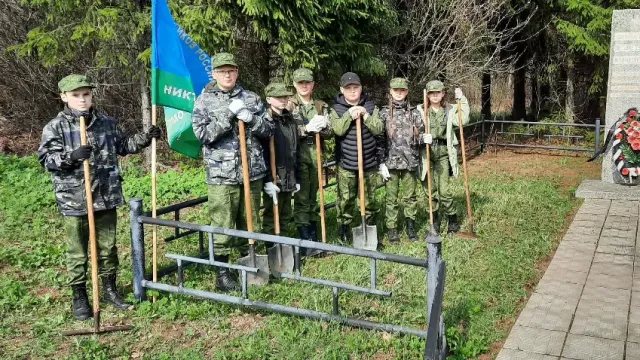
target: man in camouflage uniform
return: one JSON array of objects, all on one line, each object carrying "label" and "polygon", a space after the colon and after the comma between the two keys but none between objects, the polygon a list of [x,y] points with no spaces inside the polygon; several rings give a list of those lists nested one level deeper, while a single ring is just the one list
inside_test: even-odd
[{"label": "man in camouflage uniform", "polygon": [[[294,216],[299,236],[304,239],[309,239],[313,241],[318,241],[317,234],[318,208],[317,198],[318,186],[318,172],[322,169],[317,169],[316,148],[316,134],[320,133],[322,140],[330,137],[332,132],[328,124],[328,117],[329,107],[324,101],[312,99],[314,84],[313,74],[311,70],[304,68],[299,68],[293,74],[293,82],[296,89],[296,95],[292,100],[294,107],[294,112],[302,117],[303,124],[299,125],[300,143],[300,162],[301,190],[295,194],[294,203],[295,212]],[[306,255],[311,255],[317,251],[304,250]]]},{"label": "man in camouflage uniform", "polygon": [[351,231],[349,227],[352,221],[358,183],[358,150],[356,138],[356,119],[360,118],[364,120],[361,125],[363,165],[364,175],[366,217],[369,225],[375,224],[375,215],[379,212],[375,202],[375,191],[378,181],[378,173],[379,161],[383,158],[377,137],[383,134],[384,125],[379,116],[379,110],[374,103],[366,94],[362,94],[362,87],[358,75],[348,71],[341,78],[341,94],[337,95],[330,113],[331,128],[336,136],[336,143],[335,154],[338,165],[337,172],[337,209],[339,229],[339,235],[342,242],[347,242]]},{"label": "man in camouflage uniform", "polygon": [[[269,105],[269,114],[274,124],[273,136],[274,140],[276,171],[276,180],[272,176],[269,168],[265,178],[265,195],[263,199],[264,206],[263,233],[273,234],[275,225],[274,220],[274,202],[279,206],[279,228],[285,230],[292,217],[292,196],[301,189],[300,181],[299,150],[298,119],[301,124],[301,119],[293,114],[287,107],[292,92],[288,89],[284,83],[270,83],[265,89],[266,100]],[[269,166],[271,153],[269,144],[270,138],[262,139],[265,163]]]},{"label": "man in camouflage uniform", "polygon": [[[258,213],[264,178],[267,172],[260,139],[272,136],[273,124],[258,95],[237,85],[238,68],[233,55],[229,53],[217,53],[212,59],[213,75],[216,81],[209,83],[195,101],[192,120],[194,133],[203,146],[203,157],[206,168],[206,181],[208,185],[209,209],[212,226],[247,230],[244,203],[244,198],[238,127],[238,120],[245,123],[251,193],[251,199],[254,229],[259,229]],[[246,252],[246,240],[223,235],[215,235],[215,260],[228,263],[232,248],[240,249],[241,254]],[[237,279],[229,268],[217,268],[216,285],[222,292],[240,288]]]},{"label": "man in camouflage uniform", "polygon": [[[97,111],[92,106],[92,91],[94,87],[84,75],[69,75],[61,80],[58,85],[65,108],[44,127],[40,145],[37,152],[40,163],[51,174],[58,210],[63,216],[67,247],[66,264],[73,295],[72,306],[74,318],[80,321],[89,318],[92,314],[86,291],[87,251],[89,234],[85,194],[83,161],[88,158],[90,165],[90,173],[94,212],[99,272],[103,285],[103,300],[122,310],[130,308],[116,289],[116,274],[118,266],[118,259],[116,243],[116,224],[117,220],[116,207],[124,202],[121,184],[122,179],[118,168],[117,157],[139,152],[150,144],[152,138],[159,138],[162,132],[154,125],[145,133],[127,136],[118,127],[115,119]],[[87,135],[87,145],[81,145],[79,119],[82,115],[85,119]]]},{"label": "man in camouflage uniform", "polygon": [[401,78],[395,78],[390,81],[390,96],[389,105],[383,107],[380,112],[380,116],[385,124],[386,142],[384,163],[380,164],[380,174],[386,182],[386,223],[389,241],[394,242],[399,241],[397,228],[398,212],[398,199],[402,198],[407,235],[410,240],[415,240],[416,236],[414,224],[417,212],[415,191],[419,156],[419,134],[424,132],[424,125],[420,116],[415,107],[411,106],[406,98],[408,93],[408,80]]}]

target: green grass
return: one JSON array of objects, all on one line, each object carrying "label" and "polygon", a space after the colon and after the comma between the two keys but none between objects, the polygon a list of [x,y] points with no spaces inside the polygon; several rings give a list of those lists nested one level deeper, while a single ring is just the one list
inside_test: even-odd
[{"label": "green grass", "polygon": [[[116,312],[108,306],[103,309],[103,324],[130,323],[135,327],[132,332],[73,338],[61,337],[62,330],[90,327],[92,322],[74,322],[70,313],[70,292],[65,284],[63,235],[48,176],[33,157],[0,156],[0,279],[0,353],[3,358],[62,358],[95,359],[120,358],[175,359],[211,358],[218,359],[359,359],[419,359],[425,342],[415,337],[361,330],[336,324],[263,312],[247,311],[237,307],[159,292],[157,301],[138,304],[132,312]],[[578,204],[553,172],[533,177],[505,167],[492,167],[480,161],[476,166],[482,170],[471,174],[471,187],[478,240],[445,237],[443,251],[447,264],[444,310],[451,359],[474,358],[490,349],[491,344],[505,337],[527,294],[527,289],[537,277],[536,264],[553,250],[565,218]],[[418,268],[381,262],[378,268],[378,287],[394,291],[391,299],[346,292],[340,296],[341,314],[417,327],[425,327],[425,275]],[[263,287],[250,288],[250,298],[331,312],[331,289],[283,280]],[[203,169],[183,167],[164,172],[158,176],[159,206],[204,195]],[[368,260],[344,256],[309,260],[303,270],[304,275],[368,285]],[[127,208],[122,206],[119,210],[118,241],[121,266],[119,281],[128,299],[132,301]],[[125,195],[143,197],[148,206],[150,193],[149,176],[139,169],[137,157],[123,160]],[[209,267],[199,265],[186,269],[185,286],[213,291],[215,274]],[[165,251],[188,254],[197,252],[197,237],[191,237],[169,244],[159,243],[159,266],[172,263],[161,256]],[[388,245],[384,251],[419,257],[425,257],[424,243],[403,241],[400,245]],[[207,223],[206,204],[180,214],[182,220]],[[335,241],[335,208],[327,213],[329,242]],[[454,182],[458,212],[463,215],[463,188],[459,179]],[[581,160],[559,159],[560,166],[579,169]],[[419,214],[420,234],[426,229],[427,216],[423,206]],[[159,239],[169,235],[171,230],[161,229]],[[329,190],[325,198],[331,202],[336,196]],[[380,189],[377,200],[382,201],[385,192]],[[175,284],[175,275],[163,280]],[[150,231],[147,231],[147,246],[150,250]]]}]

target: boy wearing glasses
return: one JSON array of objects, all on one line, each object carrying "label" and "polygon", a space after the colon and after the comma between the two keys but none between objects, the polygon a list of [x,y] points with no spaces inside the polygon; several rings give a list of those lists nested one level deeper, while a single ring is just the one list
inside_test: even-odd
[{"label": "boy wearing glasses", "polygon": [[[257,222],[264,177],[267,171],[260,139],[269,138],[272,134],[274,125],[258,95],[237,85],[238,67],[233,55],[229,53],[218,53],[212,57],[213,74],[215,81],[209,83],[195,101],[192,120],[194,133],[203,146],[203,157],[206,167],[205,180],[208,185],[208,205],[212,226],[247,230],[246,225],[238,127],[238,120],[245,123],[254,228],[261,228]],[[215,261],[228,262],[230,251],[235,248],[246,254],[246,240],[223,235],[215,235]],[[239,290],[237,278],[229,268],[217,268],[216,287],[222,291]]]}]

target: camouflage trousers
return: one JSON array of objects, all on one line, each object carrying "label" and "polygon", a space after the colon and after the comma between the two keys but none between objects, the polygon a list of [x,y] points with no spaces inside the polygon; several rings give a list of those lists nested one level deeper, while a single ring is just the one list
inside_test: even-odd
[{"label": "camouflage trousers", "polygon": [[[359,204],[355,202],[358,192],[358,172],[354,171],[346,170],[338,166],[337,169],[337,218],[338,224],[348,225],[352,223],[354,210],[359,214]],[[365,198],[365,213],[367,217],[371,216],[375,217],[378,212],[378,208],[375,199],[375,191],[379,178],[379,173],[375,170],[368,170],[364,172]]]},{"label": "camouflage trousers", "polygon": [[397,226],[399,204],[397,200],[401,199],[403,206],[405,219],[415,220],[417,211],[416,186],[416,182],[417,176],[415,171],[403,170],[389,170],[391,176],[386,185],[386,225],[388,229],[395,229]]},{"label": "camouflage trousers", "polygon": [[[89,238],[89,228],[87,215],[82,216],[63,216],[64,227],[66,235],[67,250],[66,253],[66,264],[68,275],[68,285],[76,285],[86,283],[87,278]],[[98,211],[94,213],[98,264],[98,272],[99,276],[115,274],[119,264],[118,260],[116,242],[116,230],[117,216],[115,208],[108,210]]]},{"label": "camouflage trousers", "polygon": [[[449,181],[450,177],[450,167],[448,151],[445,145],[431,146],[430,153],[431,183],[433,202],[433,208],[434,214],[441,209],[444,215],[451,215],[456,214],[456,210],[453,204],[453,195]],[[428,200],[428,191],[426,179],[422,182],[422,188],[425,195],[425,200]]]},{"label": "camouflage trousers", "polygon": [[317,164],[313,161],[302,161],[299,163],[301,176],[300,190],[294,194],[294,208],[295,210],[294,219],[297,226],[307,225],[311,222],[316,222],[319,217],[318,213],[319,209],[317,198],[318,188],[318,173]]},{"label": "camouflage trousers", "polygon": [[[292,193],[279,192],[278,195],[278,212],[279,218],[280,234],[285,234],[287,226],[291,221],[292,217]],[[274,210],[273,206],[274,206],[272,197],[263,192],[264,215],[263,213],[262,232],[268,234],[275,234]]]},{"label": "camouflage trousers", "polygon": [[[247,223],[244,202],[244,194],[243,185],[208,185],[208,199],[209,213],[212,226],[243,230],[247,230]],[[248,244],[248,240],[243,238],[238,238],[226,235],[220,235],[216,234],[214,237],[214,251],[216,255],[229,255],[233,248],[237,249],[242,253],[246,251]],[[263,180],[259,179],[251,182],[250,186],[251,192],[251,201],[253,229],[255,233],[260,229],[259,218],[260,197],[262,193]]]}]

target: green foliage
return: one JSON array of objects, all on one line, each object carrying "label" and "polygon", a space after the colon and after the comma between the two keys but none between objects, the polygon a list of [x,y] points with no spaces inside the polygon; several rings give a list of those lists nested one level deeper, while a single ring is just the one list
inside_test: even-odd
[{"label": "green foliage", "polygon": [[34,56],[45,66],[66,64],[90,57],[95,67],[115,67],[127,74],[140,75],[140,66],[134,66],[138,60],[147,60],[142,54],[149,44],[143,42],[147,38],[150,21],[149,13],[138,10],[133,1],[119,1],[97,0],[87,1],[65,0],[22,0],[23,4],[29,6],[43,14],[41,23],[28,31],[26,42],[9,47],[20,56]]},{"label": "green foliage", "polygon": [[[377,56],[377,44],[385,33],[385,28],[394,25],[396,13],[386,0],[363,0],[353,1],[335,0],[286,2],[271,0],[242,0],[235,2],[220,0],[170,0],[169,4],[175,19],[198,44],[212,54],[222,50],[231,51],[261,43],[268,51],[258,62],[265,70],[274,67],[269,58],[278,59],[276,67],[283,71],[287,79],[295,69],[301,66],[336,74],[348,69],[372,75],[384,75],[386,71],[385,63]],[[84,2],[73,0],[23,0],[23,4],[31,6],[43,14],[42,22],[30,30],[24,43],[11,46],[11,50],[22,56],[34,56],[45,66],[59,65],[90,56],[94,67],[115,67],[137,77],[145,73],[144,67],[150,60],[150,8],[137,8],[134,1],[95,0]]]},{"label": "green foliage", "polygon": [[596,0],[559,0],[551,2],[551,8],[556,10],[553,15],[553,22],[556,29],[568,46],[569,50],[577,54],[597,60],[589,90],[590,95],[600,91],[605,81],[605,77],[609,52],[612,13],[614,9],[636,8],[640,6],[640,0],[616,0],[612,1]]},{"label": "green foliage", "polygon": [[632,167],[640,166],[640,151],[634,151],[628,143],[621,143],[620,148],[624,157],[624,160]]}]

